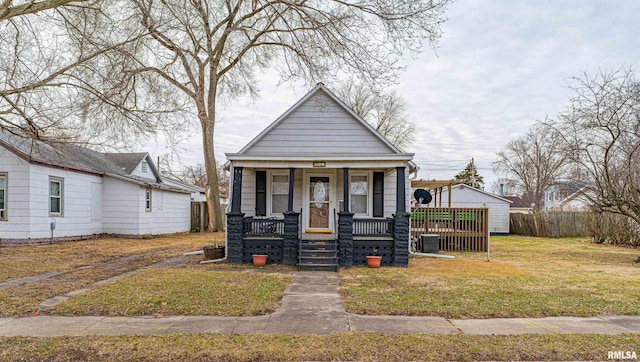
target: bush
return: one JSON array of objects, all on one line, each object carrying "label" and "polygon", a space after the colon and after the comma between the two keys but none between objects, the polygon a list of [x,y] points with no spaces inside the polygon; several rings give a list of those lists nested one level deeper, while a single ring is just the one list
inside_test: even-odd
[{"label": "bush", "polygon": [[635,246],[640,246],[640,225],[630,218],[624,215],[607,213],[600,213],[594,216],[594,222],[589,224],[589,230],[596,243],[605,243]]}]

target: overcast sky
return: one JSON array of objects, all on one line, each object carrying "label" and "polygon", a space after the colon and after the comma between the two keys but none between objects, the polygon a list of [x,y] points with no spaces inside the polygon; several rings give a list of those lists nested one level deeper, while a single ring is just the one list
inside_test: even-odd
[{"label": "overcast sky", "polygon": [[[416,122],[416,141],[406,151],[415,153],[414,161],[420,166],[419,178],[451,179],[474,157],[488,191],[498,176],[493,174],[491,165],[497,152],[510,140],[524,133],[535,121],[554,116],[566,106],[572,93],[567,86],[570,76],[577,76],[585,71],[592,74],[601,69],[617,69],[622,66],[640,67],[640,0],[597,1],[587,0],[565,1],[556,0],[540,1],[459,0],[447,10],[448,21],[443,25],[444,33],[436,53],[427,47],[418,59],[406,59],[407,69],[402,75],[396,90],[407,100],[409,116]],[[253,104],[241,103],[235,106],[229,106],[220,113],[216,132],[217,158],[224,161],[224,152],[236,152],[307,92],[307,87],[275,86],[277,76],[265,76],[261,85],[261,98]],[[195,134],[183,147],[182,164],[202,163],[201,138]],[[168,152],[158,145],[151,153],[159,155]]]}]

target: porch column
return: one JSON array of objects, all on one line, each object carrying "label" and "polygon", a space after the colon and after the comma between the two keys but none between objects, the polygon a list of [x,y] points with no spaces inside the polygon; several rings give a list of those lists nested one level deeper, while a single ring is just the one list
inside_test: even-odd
[{"label": "porch column", "polygon": [[242,181],[242,177],[243,167],[234,167],[233,181],[232,186],[231,213],[241,213],[241,203]]},{"label": "porch column", "polygon": [[343,210],[340,210],[349,213],[350,208],[349,207],[349,168],[345,167],[344,169],[343,167]]},{"label": "porch column", "polygon": [[235,264],[241,264],[243,260],[243,227],[244,213],[241,213],[241,199],[242,177],[242,167],[234,168],[234,172],[233,176],[232,189],[231,212],[227,213],[227,243],[226,247],[227,251],[227,257],[230,263]]},{"label": "porch column", "polygon": [[396,167],[396,176],[397,180],[396,195],[396,213],[398,214],[402,213],[406,213],[406,200],[405,181],[406,183],[405,174],[405,167]]},{"label": "porch column", "polygon": [[294,190],[295,172],[295,168],[290,168],[289,171],[289,179],[288,200],[288,212],[293,212],[294,200]]},{"label": "porch column", "polygon": [[393,235],[394,242],[393,247],[393,254],[392,265],[397,266],[408,267],[408,261],[409,240],[410,230],[410,216],[411,214],[406,211],[406,193],[405,184],[406,182],[405,167],[396,167],[397,186],[396,189],[396,212],[393,216],[394,220]]},{"label": "porch column", "polygon": [[299,219],[300,213],[292,211],[286,211],[284,214],[284,226],[283,249],[283,264],[288,265],[297,265],[297,261],[299,244],[299,226],[300,224]]},{"label": "porch column", "polygon": [[339,266],[353,266],[353,213],[343,211],[339,213],[338,226],[338,246]]}]

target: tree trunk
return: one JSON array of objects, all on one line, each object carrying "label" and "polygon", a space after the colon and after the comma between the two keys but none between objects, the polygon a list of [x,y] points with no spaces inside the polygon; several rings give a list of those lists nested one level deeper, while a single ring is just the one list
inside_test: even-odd
[{"label": "tree trunk", "polygon": [[222,231],[224,228],[222,214],[220,209],[219,186],[217,171],[217,166],[214,149],[214,126],[215,122],[214,115],[205,116],[200,112],[200,119],[202,127],[205,167],[208,180],[206,190],[207,209],[209,217],[207,231]]}]

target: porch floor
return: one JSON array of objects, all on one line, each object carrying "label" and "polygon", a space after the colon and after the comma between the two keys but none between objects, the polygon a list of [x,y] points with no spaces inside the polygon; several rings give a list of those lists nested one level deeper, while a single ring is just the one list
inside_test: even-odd
[{"label": "porch floor", "polygon": [[337,240],[337,234],[335,233],[302,233],[301,241],[302,240]]}]

